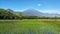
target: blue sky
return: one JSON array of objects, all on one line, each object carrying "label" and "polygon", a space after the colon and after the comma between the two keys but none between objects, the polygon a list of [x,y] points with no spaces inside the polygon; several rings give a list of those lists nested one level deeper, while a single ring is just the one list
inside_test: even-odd
[{"label": "blue sky", "polygon": [[47,13],[59,13],[60,15],[60,0],[0,0],[0,8],[3,8],[8,9],[9,8],[16,11],[19,11],[31,8],[36,9],[42,12]]}]

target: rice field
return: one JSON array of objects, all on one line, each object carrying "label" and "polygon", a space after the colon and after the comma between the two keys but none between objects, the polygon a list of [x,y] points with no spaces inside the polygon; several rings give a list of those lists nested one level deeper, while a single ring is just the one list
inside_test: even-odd
[{"label": "rice field", "polygon": [[60,19],[55,20],[53,19],[25,19],[23,20],[0,20],[0,34],[60,34]]}]

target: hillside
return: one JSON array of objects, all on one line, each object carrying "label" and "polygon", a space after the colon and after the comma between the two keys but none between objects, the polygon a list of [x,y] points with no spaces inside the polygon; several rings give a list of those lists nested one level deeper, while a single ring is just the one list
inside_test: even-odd
[{"label": "hillside", "polygon": [[11,10],[4,9],[0,9],[0,19],[16,19],[20,16],[18,16],[14,14],[13,13]]},{"label": "hillside", "polygon": [[28,15],[22,12],[14,12],[12,13],[18,16],[26,16]]}]

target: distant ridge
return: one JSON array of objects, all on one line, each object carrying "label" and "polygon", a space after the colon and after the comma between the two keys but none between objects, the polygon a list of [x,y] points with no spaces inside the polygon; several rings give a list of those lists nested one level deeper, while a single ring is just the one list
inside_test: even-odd
[{"label": "distant ridge", "polygon": [[28,9],[22,12],[30,16],[40,16],[51,17],[56,17],[54,16],[60,17],[60,14],[55,14],[43,13],[37,10],[33,9]]},{"label": "distant ridge", "polygon": [[24,11],[24,13],[30,16],[41,16],[42,13],[34,9],[28,9]]}]

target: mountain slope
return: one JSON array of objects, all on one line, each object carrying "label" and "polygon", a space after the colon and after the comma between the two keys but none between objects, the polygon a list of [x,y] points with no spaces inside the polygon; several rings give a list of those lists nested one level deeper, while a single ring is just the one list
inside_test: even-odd
[{"label": "mountain slope", "polygon": [[17,15],[18,16],[26,16],[28,15],[22,12],[14,12],[13,14]]},{"label": "mountain slope", "polygon": [[51,17],[56,17],[54,16],[60,17],[60,14],[55,14],[43,13],[34,9],[28,9],[24,11],[24,13],[30,16],[40,16]]},{"label": "mountain slope", "polygon": [[3,9],[0,9],[0,19],[16,19],[20,17],[14,14],[13,13],[15,12],[10,11],[6,9],[7,10]]},{"label": "mountain slope", "polygon": [[24,13],[30,16],[40,16],[44,13],[42,13],[34,9],[27,9],[29,10],[25,10]]}]

